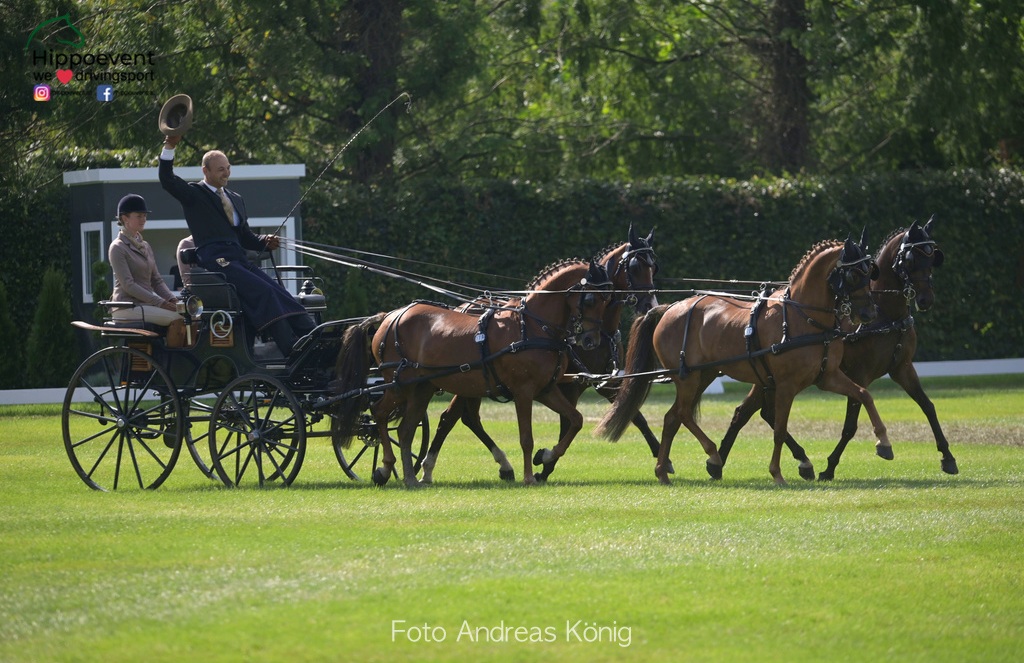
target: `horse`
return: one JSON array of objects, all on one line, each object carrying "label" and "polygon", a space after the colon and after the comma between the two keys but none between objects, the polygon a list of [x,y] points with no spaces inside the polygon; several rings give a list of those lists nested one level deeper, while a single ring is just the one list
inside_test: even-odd
[{"label": "horse", "polygon": [[[535,279],[536,287],[515,307],[488,307],[482,315],[462,312],[431,302],[416,302],[387,313],[380,313],[346,330],[340,351],[334,386],[340,397],[334,406],[332,427],[338,444],[349,446],[358,416],[368,407],[378,425],[383,448],[383,463],[372,473],[375,484],[385,485],[396,463],[388,432],[388,420],[400,419],[397,432],[402,458],[403,479],[407,487],[421,486],[414,472],[411,450],[412,438],[434,394],[439,390],[471,398],[494,397],[514,401],[524,459],[524,484],[536,484],[531,467],[533,449],[532,410],[534,399],[570,420],[570,428],[559,440],[558,450],[563,454],[583,425],[583,417],[558,389],[549,388],[566,372],[570,342],[589,349],[598,346],[603,314],[611,298],[611,282],[603,265],[574,259],[552,264]],[[372,405],[364,387],[372,363],[377,367],[385,383],[379,399]]]},{"label": "horse", "polygon": [[699,440],[707,455],[706,468],[711,478],[721,479],[723,462],[715,444],[697,424],[696,413],[703,392],[720,373],[741,381],[775,388],[775,447],[768,469],[777,484],[785,483],[780,467],[781,447],[786,438],[789,413],[795,396],[811,384],[859,400],[868,411],[881,444],[889,445],[886,430],[869,392],[839,371],[843,344],[832,342],[840,335],[839,322],[846,317],[869,323],[878,313],[868,286],[876,269],[862,234],[861,242],[826,240],[811,247],[791,273],[787,288],[758,298],[753,305],[738,298],[705,293],[671,304],[656,307],[633,322],[626,362],[628,374],[612,406],[597,426],[597,434],[617,440],[649,394],[655,355],[664,367],[679,366],[667,371],[676,389],[675,401],[666,414],[655,475],[662,484],[670,483],[666,466],[674,436],[682,424]]},{"label": "horse", "polygon": [[[919,405],[930,425],[941,457],[940,466],[943,472],[953,475],[958,473],[958,466],[940,426],[934,406],[925,393],[913,364],[917,341],[915,322],[911,309],[926,311],[934,304],[933,269],[943,265],[944,255],[933,238],[933,217],[921,227],[916,221],[907,229],[900,228],[887,237],[878,253],[879,277],[872,281],[871,288],[878,302],[879,316],[872,324],[862,327],[845,337],[841,369],[856,383],[866,387],[887,373]],[[772,425],[772,408],[764,408],[766,393],[755,387],[736,410],[729,428],[720,446],[720,454],[724,464],[740,430],[759,409],[767,424]],[[857,431],[860,403],[849,398],[844,425],[839,442],[828,458],[828,467],[817,475],[819,480],[832,480],[845,448]],[[808,460],[803,449],[790,435],[786,442],[796,459]],[[876,447],[877,454],[888,460],[894,459],[890,447]],[[814,479],[813,467],[807,477],[802,464],[801,477]]]},{"label": "horse", "polygon": [[[624,306],[631,305],[636,315],[643,315],[657,304],[653,280],[658,268],[653,247],[654,229],[645,237],[639,236],[630,224],[627,242],[609,247],[600,252],[598,261],[609,273],[615,295],[605,310],[600,344],[594,349],[572,348],[570,355],[572,369],[583,376],[616,373],[622,361],[621,318]],[[505,454],[483,428],[479,414],[481,400],[455,396],[441,416],[428,452],[415,468],[419,471],[422,467],[422,481],[431,483],[438,456],[449,433],[460,419],[485,446],[499,466],[499,479],[514,482],[514,471]],[[574,407],[591,383],[588,379],[562,378],[557,385]],[[657,458],[659,443],[641,412],[632,420],[647,442],[653,457]],[[543,463],[547,449],[541,449],[535,457],[535,465],[544,464],[543,471],[534,474],[538,480],[546,480],[554,467],[554,462]],[[617,382],[604,381],[594,388],[611,403],[617,391]],[[565,417],[561,417],[559,439],[567,433],[571,422]]]}]

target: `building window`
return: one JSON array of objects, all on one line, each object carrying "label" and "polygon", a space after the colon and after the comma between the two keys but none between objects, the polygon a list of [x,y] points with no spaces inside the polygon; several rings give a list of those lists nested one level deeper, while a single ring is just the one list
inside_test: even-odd
[{"label": "building window", "polygon": [[[98,223],[82,224],[82,264],[83,302],[91,302],[107,297],[110,293],[95,293],[98,297],[94,298],[94,289],[96,278],[94,274],[94,264],[99,261],[105,262],[103,250],[102,224]],[[108,288],[111,284],[106,284]]]}]

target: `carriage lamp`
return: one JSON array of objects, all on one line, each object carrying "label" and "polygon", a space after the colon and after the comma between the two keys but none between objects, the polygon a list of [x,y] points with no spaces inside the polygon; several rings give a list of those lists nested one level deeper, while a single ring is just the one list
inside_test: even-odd
[{"label": "carriage lamp", "polygon": [[300,289],[303,294],[308,294],[323,295],[323,290],[317,287],[311,279],[305,279]]}]

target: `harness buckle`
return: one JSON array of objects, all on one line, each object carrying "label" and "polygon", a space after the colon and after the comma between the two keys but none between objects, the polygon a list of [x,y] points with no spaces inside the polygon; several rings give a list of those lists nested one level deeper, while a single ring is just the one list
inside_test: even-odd
[{"label": "harness buckle", "polygon": [[470,364],[466,363],[459,366],[459,372],[464,373],[466,373],[472,370],[472,368]]},{"label": "harness buckle", "polygon": [[475,335],[474,339],[476,343],[480,344],[485,342],[486,340],[486,334],[483,332],[479,332]]}]

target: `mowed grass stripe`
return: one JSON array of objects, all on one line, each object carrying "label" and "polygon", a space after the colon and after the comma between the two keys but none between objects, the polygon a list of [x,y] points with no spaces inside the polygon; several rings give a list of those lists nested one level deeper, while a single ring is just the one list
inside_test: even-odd
[{"label": "mowed grass stripe", "polygon": [[[497,467],[482,446],[458,427],[444,449],[433,488],[417,491],[350,483],[339,470],[326,440],[313,440],[297,484],[286,490],[227,490],[205,481],[184,455],[167,485],[156,492],[94,493],[79,482],[62,451],[59,417],[27,411],[0,416],[4,440],[0,447],[0,660],[406,661],[603,660],[1014,660],[1024,641],[1024,476],[1019,439],[1024,378],[986,388],[972,381],[926,384],[962,469],[959,476],[942,475],[930,432],[909,437],[925,419],[910,398],[881,384],[873,390],[895,446],[895,461],[876,459],[866,419],[831,483],[802,482],[793,461],[783,456],[787,487],[774,487],[766,471],[771,445],[768,427],[757,421],[741,435],[721,482],[708,481],[699,444],[680,433],[672,450],[677,473],[672,487],[657,486],[649,451],[635,432],[613,445],[589,434],[604,406],[590,397],[583,405],[588,424],[546,486],[532,489],[498,482]],[[820,467],[837,439],[846,403],[810,392],[796,401],[794,432]],[[521,476],[521,457],[512,407],[485,404],[484,421]],[[720,438],[741,395],[732,384],[725,395],[705,398],[702,421],[713,438]],[[644,410],[657,432],[670,395],[658,389]],[[551,446],[558,424],[538,409],[537,446]],[[571,627],[578,623],[602,628],[600,642],[577,642]],[[427,624],[444,642],[410,641],[408,631]],[[517,627],[542,638],[540,642],[515,642]],[[953,435],[960,425],[973,436]]]}]

